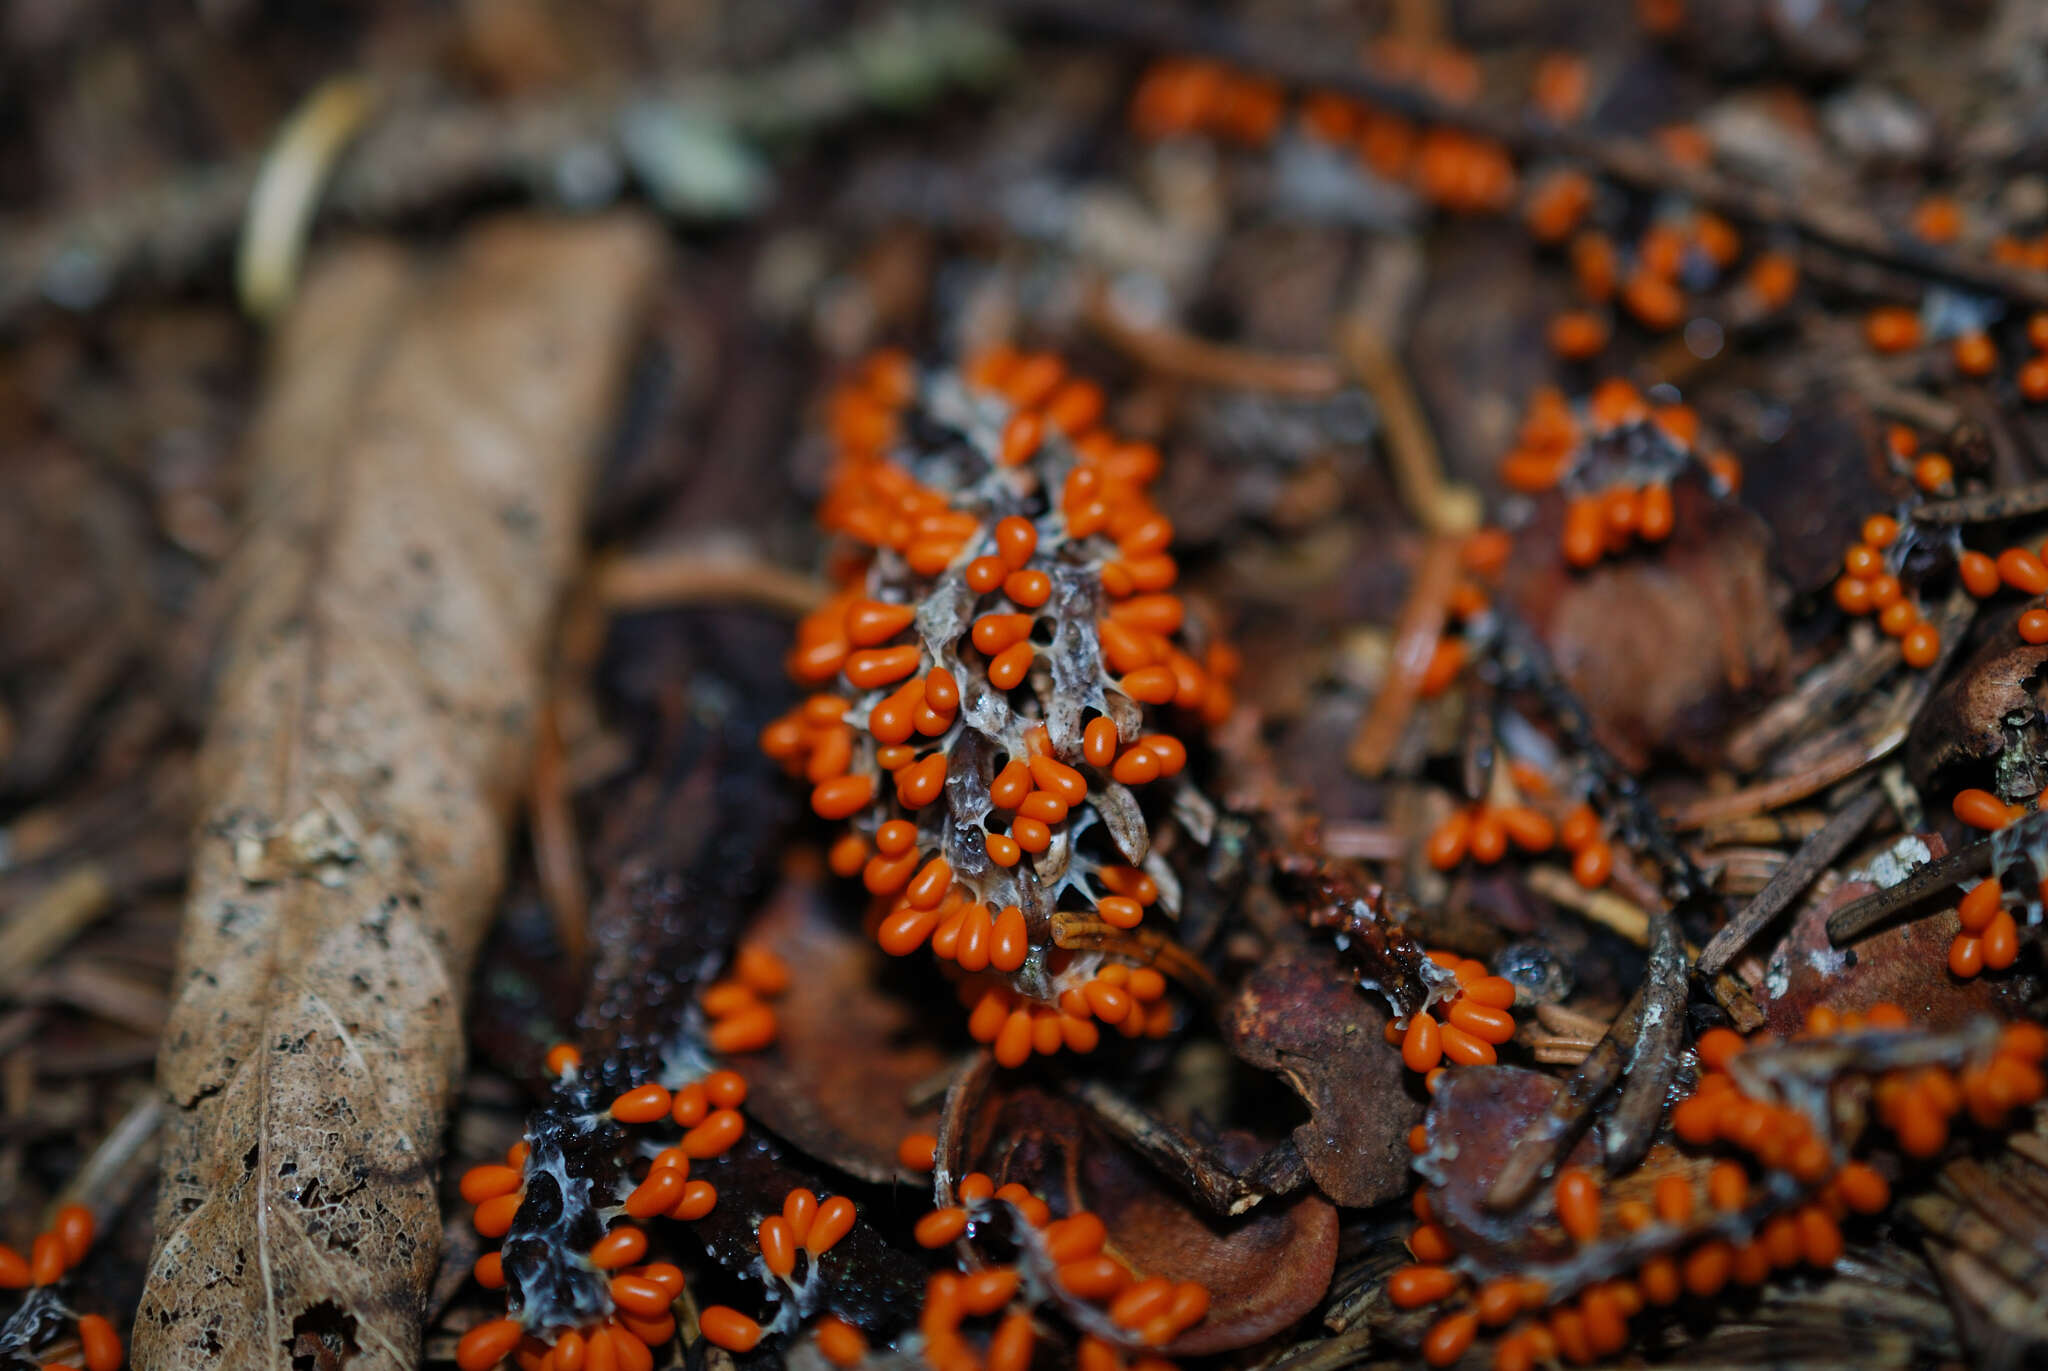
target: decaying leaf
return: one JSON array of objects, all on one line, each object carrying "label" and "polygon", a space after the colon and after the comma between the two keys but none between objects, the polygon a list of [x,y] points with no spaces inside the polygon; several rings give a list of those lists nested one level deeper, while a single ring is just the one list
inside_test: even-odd
[{"label": "decaying leaf", "polygon": [[[1262,1341],[1300,1319],[1323,1297],[1335,1266],[1338,1222],[1335,1207],[1310,1191],[1265,1201],[1247,1214],[1227,1219],[1201,1211],[1177,1185],[1094,1124],[1073,1102],[1026,1087],[992,1096],[975,1111],[975,1166],[1002,1182],[1018,1181],[1070,1211],[1089,1209],[1100,1216],[1109,1236],[1104,1248],[1143,1276],[1200,1282],[1210,1293],[1209,1312],[1202,1322],[1162,1349],[1170,1355],[1191,1356],[1228,1351]],[[1238,1170],[1250,1169],[1266,1147],[1247,1133],[1231,1132],[1215,1140],[1220,1160]]]},{"label": "decaying leaf", "polygon": [[1601,739],[1631,768],[1642,767],[1653,753],[1669,750],[1704,762],[1744,702],[1768,697],[1789,660],[1789,643],[1777,609],[1768,561],[1769,537],[1757,517],[1738,506],[1713,499],[1689,478],[1673,485],[1677,532],[1656,554],[1608,560],[1584,572],[1566,568],[1555,555],[1562,528],[1562,502],[1546,499],[1540,516],[1520,532],[1508,580],[1517,610],[1538,630],[1564,678],[1590,711]]},{"label": "decaying leaf", "polygon": [[[1876,880],[1851,878],[1822,897],[1805,903],[1766,963],[1760,999],[1771,1032],[1784,1037],[1802,1030],[1808,1010],[1821,1003],[1842,1014],[1888,1002],[1903,1007],[1915,1024],[1936,1030],[1953,1028],[1980,1012],[2002,1013],[2001,1005],[2024,1003],[2025,991],[2018,977],[1983,976],[1961,981],[1948,970],[1948,947],[1961,928],[1953,908],[1899,922],[1841,948],[1834,947],[1825,930],[1828,915],[1879,888]],[[1920,834],[1900,838],[1867,872],[1891,884],[1913,867],[1946,855],[1948,848],[1938,834]]]},{"label": "decaying leaf", "polygon": [[1798,454],[1796,461],[1752,461],[1745,470],[1742,504],[1757,513],[1771,532],[1773,565],[1797,594],[1824,593],[1842,570],[1842,548],[1859,538],[1862,522],[1872,510],[1893,508],[1905,494],[1902,480],[1889,469],[1882,440],[1882,424],[1854,394],[1840,387],[1805,396],[1791,404],[1779,449]]},{"label": "decaying leaf", "polygon": [[[1208,1317],[1163,1349],[1171,1356],[1193,1356],[1217,1353],[1252,1345],[1288,1327],[1314,1307],[1328,1288],[1337,1253],[1338,1214],[1325,1199],[1308,1192],[1264,1203],[1248,1215],[1226,1220],[1204,1215],[1126,1149],[1102,1141],[1088,1150],[1080,1171],[1084,1192],[1104,1221],[1116,1250],[1147,1275],[1202,1283],[1211,1294]],[[1248,1134],[1230,1132],[1217,1141],[1222,1159],[1238,1169],[1250,1167],[1265,1149]]]},{"label": "decaying leaf", "polygon": [[1311,1108],[1311,1118],[1294,1130],[1293,1139],[1318,1187],[1340,1206],[1369,1207],[1405,1193],[1408,1183],[1407,1131],[1422,1118],[1423,1105],[1409,1094],[1400,1055],[1383,1037],[1389,1015],[1383,1003],[1357,985],[1356,978],[1329,947],[1280,948],[1247,978],[1220,1019],[1234,1051],[1245,1062],[1280,1075]]},{"label": "decaying leaf", "polygon": [[909,1095],[939,1077],[952,1059],[930,1039],[913,1035],[920,1016],[915,1003],[889,990],[884,973],[889,961],[870,939],[834,921],[819,884],[824,876],[796,874],[787,882],[749,934],[749,941],[777,953],[789,966],[803,994],[790,997],[782,1007],[779,1039],[772,1048],[749,1059],[750,1110],[778,1133],[853,1175],[878,1183],[900,1178],[897,1145],[907,1133],[933,1131],[938,1113],[936,1093],[913,1111]]},{"label": "decaying leaf", "polygon": [[[1516,1068],[1485,1066],[1454,1071],[1440,1086],[1429,1113],[1428,1150],[1416,1165],[1431,1182],[1431,1212],[1480,1270],[1490,1273],[1528,1272],[1552,1280],[1560,1290],[1595,1277],[1605,1268],[1629,1270],[1650,1247],[1639,1248],[1632,1258],[1619,1252],[1621,1234],[1612,1232],[1592,1243],[1577,1243],[1560,1225],[1553,1186],[1541,1186],[1523,1210],[1504,1214],[1488,1207],[1486,1199],[1509,1151],[1530,1121],[1549,1107],[1562,1084],[1554,1077]],[[1615,1206],[1633,1200],[1649,1206],[1660,1179],[1677,1174],[1696,1190],[1703,1186],[1713,1158],[1660,1143],[1650,1147],[1639,1166],[1603,1182],[1604,1201]],[[1601,1150],[1597,1129],[1578,1141],[1567,1163],[1597,1172]],[[1641,1233],[1634,1240],[1656,1242],[1656,1234]]]},{"label": "decaying leaf", "polygon": [[[1503,1215],[1488,1208],[1484,1201],[1511,1147],[1530,1123],[1548,1108],[1561,1087],[1557,1078],[1538,1072],[1503,1066],[1475,1066],[1448,1073],[1429,1110],[1429,1151],[1422,1163],[1432,1181],[1432,1214],[1458,1239],[1461,1249],[1485,1253],[1512,1253],[1536,1259],[1554,1259],[1570,1252],[1570,1242],[1556,1225],[1549,1187],[1543,1187],[1526,1211]],[[1596,1167],[1600,1153],[1596,1128],[1577,1142],[1566,1163]]]},{"label": "decaying leaf", "polygon": [[[237,571],[238,606],[202,765],[202,814],[180,951],[178,991],[159,1064],[168,1106],[157,1246],[136,1326],[137,1367],[287,1367],[298,1333],[340,1327],[355,1367],[412,1368],[441,1237],[434,1170],[462,1046],[462,1006],[470,961],[501,881],[507,822],[523,780],[553,605],[575,558],[586,479],[619,394],[660,252],[644,223],[612,218],[567,226],[503,221],[470,232],[443,266],[419,270],[388,246],[344,249],[313,275],[279,341],[272,388],[252,432],[251,531]],[[318,815],[349,841],[318,844],[319,861],[236,864],[251,838],[275,858],[293,848],[268,841]]]}]

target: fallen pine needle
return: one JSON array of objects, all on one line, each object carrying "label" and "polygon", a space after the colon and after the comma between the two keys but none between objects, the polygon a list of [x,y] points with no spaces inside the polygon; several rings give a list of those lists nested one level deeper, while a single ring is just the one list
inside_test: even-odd
[{"label": "fallen pine needle", "polygon": [[1448,618],[1448,604],[1457,580],[1463,535],[1434,536],[1427,544],[1398,624],[1387,676],[1349,744],[1347,759],[1353,770],[1371,779],[1382,775],[1412,715],[1423,680]]},{"label": "fallen pine needle", "polygon": [[1087,294],[1086,320],[1112,344],[1150,371],[1199,384],[1309,398],[1333,395],[1345,384],[1340,368],[1329,359],[1313,355],[1291,356],[1264,352],[1208,341],[1162,324],[1140,322],[1119,311],[1108,288],[1098,281]]},{"label": "fallen pine needle", "polygon": [[1435,535],[1467,535],[1480,525],[1482,506],[1479,494],[1469,487],[1445,479],[1439,451],[1425,416],[1398,358],[1371,327],[1356,317],[1339,327],[1338,350],[1378,405],[1397,487],[1413,516]]},{"label": "fallen pine needle", "polygon": [[752,557],[679,550],[617,556],[601,565],[595,574],[599,603],[614,613],[664,609],[709,602],[730,601],[754,605],[797,617],[816,609],[825,599],[826,589],[813,579]]}]

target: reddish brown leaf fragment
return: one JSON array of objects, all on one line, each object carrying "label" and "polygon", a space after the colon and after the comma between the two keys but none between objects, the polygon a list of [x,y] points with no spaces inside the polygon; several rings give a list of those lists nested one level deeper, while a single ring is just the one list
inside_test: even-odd
[{"label": "reddish brown leaf fragment", "polygon": [[936,1131],[937,1099],[914,1112],[906,1101],[913,1091],[937,1079],[952,1059],[935,1043],[912,1032],[923,1017],[919,1006],[886,989],[884,970],[889,961],[869,938],[834,921],[816,877],[796,873],[786,882],[746,939],[777,954],[789,966],[796,991],[778,1001],[779,1037],[772,1049],[749,1057],[743,1066],[750,1082],[749,1109],[774,1131],[813,1155],[865,1180],[882,1183],[903,1176],[896,1152],[904,1135]]},{"label": "reddish brown leaf fragment", "polygon": [[1375,995],[1361,988],[1332,948],[1318,946],[1279,949],[1247,978],[1219,1018],[1235,1053],[1246,1063],[1279,1074],[1308,1105],[1312,1115],[1292,1136],[1317,1186],[1333,1201],[1347,1207],[1367,1207],[1399,1196],[1408,1188],[1408,1129],[1422,1118],[1422,1104],[1411,1095],[1398,1052],[1384,1040],[1388,1011]]},{"label": "reddish brown leaf fragment", "polygon": [[[1128,1151],[1104,1141],[1090,1148],[1081,1171],[1084,1194],[1106,1223],[1111,1249],[1144,1275],[1199,1282],[1210,1291],[1210,1309],[1204,1320],[1162,1349],[1171,1357],[1223,1353],[1258,1342],[1297,1321],[1322,1298],[1333,1272],[1337,1248],[1337,1212],[1326,1200],[1309,1193],[1266,1203],[1239,1219],[1217,1219],[1198,1212],[1180,1193]],[[1266,1149],[1248,1134],[1232,1133],[1219,1140],[1218,1150],[1234,1168],[1250,1167]]]}]

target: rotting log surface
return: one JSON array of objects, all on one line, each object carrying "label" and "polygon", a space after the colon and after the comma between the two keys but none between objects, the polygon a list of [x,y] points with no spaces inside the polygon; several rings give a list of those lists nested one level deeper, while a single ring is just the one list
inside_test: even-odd
[{"label": "rotting log surface", "polygon": [[510,818],[524,780],[556,597],[575,564],[586,487],[625,379],[660,257],[659,239],[643,221],[620,217],[566,224],[512,219],[483,225],[429,267],[377,243],[339,249],[315,272],[278,341],[270,386],[251,435],[247,534],[233,583],[239,595],[201,766],[201,810],[172,1011],[159,1062],[168,1119],[155,1251],[134,1332],[137,1369],[288,1367],[301,1334],[342,1340],[357,1368],[413,1368],[442,1236],[434,1173],[463,1050],[462,1011],[470,964],[501,884]]}]

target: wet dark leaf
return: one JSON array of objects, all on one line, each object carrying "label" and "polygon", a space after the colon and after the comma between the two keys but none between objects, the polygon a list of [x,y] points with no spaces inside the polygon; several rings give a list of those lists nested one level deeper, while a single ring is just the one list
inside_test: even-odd
[{"label": "wet dark leaf", "polygon": [[1758,460],[1747,464],[1742,503],[1757,512],[1773,535],[1773,566],[1799,594],[1818,594],[1828,589],[1842,570],[1842,550],[1860,536],[1861,523],[1872,511],[1892,508],[1904,494],[1904,483],[1886,468],[1881,425],[1869,411],[1838,388],[1796,404],[1776,448],[1797,460]]}]

